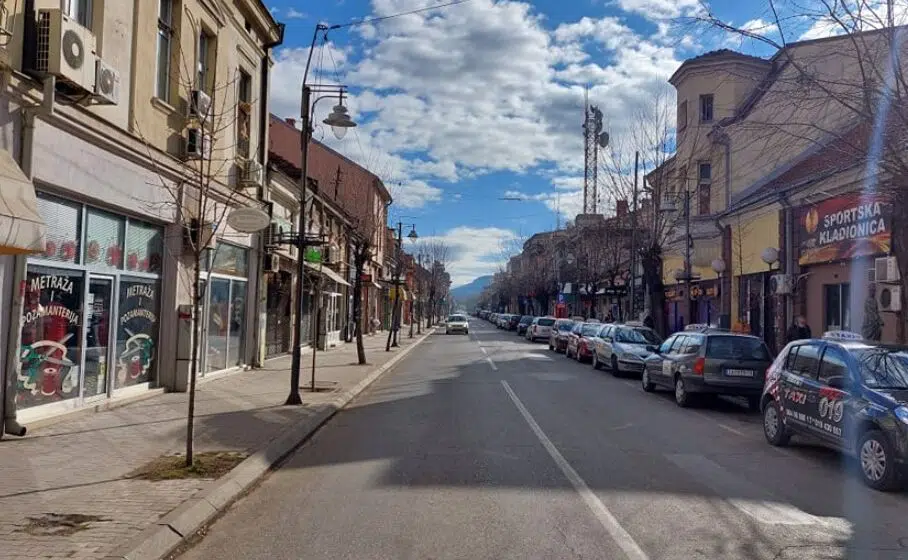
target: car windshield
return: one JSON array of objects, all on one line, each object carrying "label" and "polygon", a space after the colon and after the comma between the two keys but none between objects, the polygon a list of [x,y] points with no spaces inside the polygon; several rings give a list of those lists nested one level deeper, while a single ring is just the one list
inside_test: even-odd
[{"label": "car windshield", "polygon": [[572,322],[566,322],[558,325],[558,330],[561,331],[568,332],[572,330],[574,326]]},{"label": "car windshield", "polygon": [[620,328],[615,336],[615,342],[631,344],[643,344],[656,345],[661,344],[662,341],[658,334],[647,328]]},{"label": "car windshield", "polygon": [[894,349],[877,347],[866,350],[854,352],[860,366],[860,371],[863,381],[868,387],[882,389],[908,389],[908,349]]},{"label": "car windshield", "polygon": [[532,322],[534,318],[535,317],[529,316],[523,316],[520,321],[521,324],[528,324]]},{"label": "car windshield", "polygon": [[448,322],[466,322],[465,316],[461,315],[452,315],[448,317]]},{"label": "car windshield", "polygon": [[741,336],[709,336],[706,356],[715,359],[742,360],[764,360],[768,361],[770,358],[768,349],[762,341],[756,338]]},{"label": "car windshield", "polygon": [[581,330],[581,336],[597,336],[598,332],[603,326],[600,324],[584,324]]},{"label": "car windshield", "polygon": [[540,326],[545,326],[550,327],[555,324],[555,320],[553,319],[540,318],[537,323]]}]

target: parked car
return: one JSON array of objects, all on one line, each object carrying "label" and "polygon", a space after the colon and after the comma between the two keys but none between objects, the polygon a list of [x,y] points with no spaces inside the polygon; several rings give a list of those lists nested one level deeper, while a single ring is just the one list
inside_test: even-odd
[{"label": "parked car", "polygon": [[525,315],[520,317],[516,329],[518,335],[525,335],[528,328],[535,318],[535,316]]},{"label": "parked car", "polygon": [[504,328],[504,324],[507,322],[508,318],[508,314],[500,313],[497,317],[495,323],[497,328],[500,328],[498,329]]},{"label": "parked car", "polygon": [[559,353],[566,352],[567,345],[567,341],[573,328],[575,322],[570,319],[562,318],[556,320],[550,332],[549,343],[549,349]]},{"label": "parked car", "polygon": [[469,334],[469,325],[468,320],[465,314],[455,314],[448,316],[445,326],[445,334],[461,332],[465,334]]},{"label": "parked car", "polygon": [[536,317],[528,327],[525,335],[526,339],[532,342],[535,342],[540,339],[549,339],[552,328],[556,321],[556,319],[552,317]]},{"label": "parked car", "polygon": [[507,324],[503,327],[508,330],[516,330],[520,321],[521,317],[520,315],[513,314],[509,316],[509,320]]},{"label": "parked car", "polygon": [[773,361],[765,343],[758,337],[717,329],[706,329],[701,331],[685,331],[674,334],[657,347],[649,347],[654,351],[645,360],[641,381],[644,391],[651,392],[658,386],[673,388],[676,402],[680,407],[689,407],[698,394],[722,394],[746,397],[751,410],[758,410],[764,382],[765,372]]},{"label": "parked car", "polygon": [[842,452],[856,457],[863,481],[869,487],[883,491],[900,489],[908,480],[908,347],[866,342],[854,333],[825,333],[823,339],[800,340],[787,344],[769,369],[761,402],[765,438],[773,446],[785,446],[794,435],[806,435]]},{"label": "parked car", "polygon": [[579,363],[591,358],[591,339],[597,336],[603,324],[597,322],[586,322],[584,323],[575,323],[573,328],[567,341],[566,354],[568,358],[574,357]]},{"label": "parked car", "polygon": [[664,340],[655,331],[647,327],[630,324],[608,324],[603,326],[594,342],[592,350],[592,365],[596,370],[604,366],[609,368],[612,374],[618,376],[627,373],[638,375],[642,374],[645,360],[652,352],[652,347],[660,345]]}]

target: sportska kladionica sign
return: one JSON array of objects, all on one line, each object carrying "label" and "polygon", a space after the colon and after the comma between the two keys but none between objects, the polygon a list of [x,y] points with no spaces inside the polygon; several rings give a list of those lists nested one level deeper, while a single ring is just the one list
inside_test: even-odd
[{"label": "sportska kladionica sign", "polygon": [[859,193],[851,193],[846,195],[828,199],[813,205],[802,207],[799,222],[800,243],[799,265],[807,265],[849,259],[857,257],[889,253],[891,242],[889,206],[886,199],[878,195],[863,195]]}]

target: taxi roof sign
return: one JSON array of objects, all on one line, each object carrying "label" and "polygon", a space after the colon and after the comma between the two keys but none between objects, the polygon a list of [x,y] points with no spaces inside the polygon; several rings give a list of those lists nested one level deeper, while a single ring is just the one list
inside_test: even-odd
[{"label": "taxi roof sign", "polygon": [[839,340],[856,341],[860,341],[865,340],[861,334],[849,331],[838,330],[840,331],[828,331],[823,334],[823,339]]}]

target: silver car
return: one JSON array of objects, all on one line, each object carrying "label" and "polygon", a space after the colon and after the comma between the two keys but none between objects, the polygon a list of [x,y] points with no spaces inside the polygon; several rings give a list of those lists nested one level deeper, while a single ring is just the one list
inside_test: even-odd
[{"label": "silver car", "polygon": [[445,325],[445,333],[448,334],[461,332],[465,334],[469,334],[469,324],[466,315],[456,314],[449,316]]},{"label": "silver car", "polygon": [[526,339],[535,342],[540,339],[548,340],[556,320],[554,317],[536,317],[526,330]]},{"label": "silver car", "polygon": [[646,358],[650,356],[654,347],[662,343],[662,339],[656,332],[649,328],[641,325],[608,324],[603,327],[595,339],[592,355],[592,364],[595,369],[599,369],[603,366],[607,367],[613,375],[631,374],[638,375],[642,374]]}]

